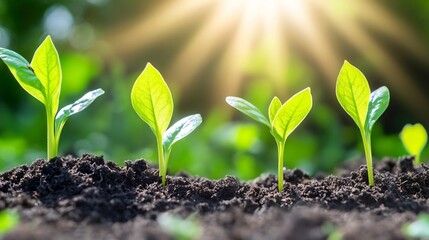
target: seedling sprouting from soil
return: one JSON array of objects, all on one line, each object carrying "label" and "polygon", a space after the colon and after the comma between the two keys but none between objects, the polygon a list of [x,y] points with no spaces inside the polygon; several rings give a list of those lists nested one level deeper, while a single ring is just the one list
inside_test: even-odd
[{"label": "seedling sprouting from soil", "polygon": [[163,186],[165,186],[165,182],[169,157],[173,144],[185,137],[197,128],[201,124],[202,120],[201,116],[198,114],[191,115],[182,119],[177,122],[167,130],[172,117],[174,105],[171,93],[167,85],[159,71],[149,63],[148,63],[143,71],[134,83],[131,94],[131,99],[132,105],[135,111],[143,121],[147,123],[156,137],[157,142],[159,166],[160,170],[159,173],[162,179]]},{"label": "seedling sprouting from soil", "polygon": [[340,71],[336,85],[336,95],[339,102],[342,107],[351,117],[359,128],[362,137],[365,153],[366,161],[368,172],[368,180],[370,186],[374,186],[371,146],[371,131],[375,123],[387,108],[390,100],[390,94],[388,88],[384,86],[379,88],[371,93],[368,82],[362,72],[358,69],[350,64],[349,62],[345,61]]},{"label": "seedling sprouting from soil", "polygon": [[227,97],[226,102],[230,105],[246,115],[268,127],[277,144],[278,152],[278,190],[280,193],[283,189],[283,170],[284,150],[286,139],[304,119],[312,108],[312,97],[310,88],[306,88],[293,96],[286,102],[282,105],[281,101],[276,97],[273,98],[269,106],[268,113],[269,118],[268,119],[261,113],[259,109],[249,102],[243,99],[236,97]]},{"label": "seedling sprouting from soil", "polygon": [[411,124],[406,124],[403,128],[400,134],[400,138],[405,148],[410,155],[414,155],[415,157],[415,162],[416,164],[420,164],[420,156],[422,151],[426,145],[428,136],[426,130],[421,124],[417,123],[413,125]]},{"label": "seedling sprouting from soil", "polygon": [[59,57],[56,49],[49,35],[38,48],[34,54],[31,64],[23,57],[17,53],[8,49],[0,48],[0,57],[5,63],[19,84],[31,95],[45,105],[47,120],[47,159],[49,160],[56,156],[58,151],[58,145],[62,129],[68,117],[77,113],[88,107],[96,98],[104,93],[103,89],[98,89],[87,93],[81,98],[74,103],[66,106],[57,113],[61,88],[62,74]]}]

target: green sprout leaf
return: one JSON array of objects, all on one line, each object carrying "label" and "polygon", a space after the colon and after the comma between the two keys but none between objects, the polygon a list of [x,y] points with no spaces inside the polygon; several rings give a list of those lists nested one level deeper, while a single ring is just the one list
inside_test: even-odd
[{"label": "green sprout leaf", "polygon": [[174,124],[164,133],[163,138],[163,143],[164,151],[168,153],[170,152],[173,144],[182,139],[188,135],[192,132],[202,123],[202,119],[200,114],[193,114],[195,115],[188,116],[178,121]]},{"label": "green sprout leaf", "polygon": [[201,122],[201,116],[198,114],[190,116],[181,120],[175,124],[166,132],[172,116],[173,110],[173,101],[171,93],[167,85],[162,76],[156,68],[149,63],[148,63],[143,71],[134,84],[131,93],[131,100],[133,108],[142,120],[148,124],[155,135],[157,142],[159,169],[160,168],[159,174],[161,177],[162,185],[165,186],[168,160],[172,145],[179,140],[183,138],[193,131]]},{"label": "green sprout leaf", "polygon": [[156,135],[162,135],[168,127],[173,113],[173,101],[171,93],[168,87],[159,71],[149,63],[148,63],[143,71],[136,81],[132,89],[131,96],[132,106],[141,119],[148,124]]},{"label": "green sprout leaf", "polygon": [[361,71],[346,61],[345,61],[341,69],[337,80],[336,89],[336,95],[339,102],[343,109],[350,115],[360,129],[364,126],[368,110],[368,107],[370,99],[370,90],[369,85],[365,77]]},{"label": "green sprout leaf", "polygon": [[66,121],[70,116],[80,112],[87,108],[94,100],[103,94],[104,94],[104,92],[101,88],[94,90],[87,93],[75,102],[64,107],[57,113],[55,121],[55,130],[57,138],[57,143],[59,140],[59,138],[63,127]]},{"label": "green sprout leaf", "polygon": [[390,95],[389,91],[387,87],[384,86],[379,88],[371,93],[370,98],[368,109],[368,112],[365,123],[366,129],[367,132],[371,132],[374,124],[386,110],[389,104],[390,99]]},{"label": "green sprout leaf", "polygon": [[310,88],[306,88],[293,96],[284,104],[281,107],[278,111],[272,123],[272,128],[275,139],[276,138],[280,141],[285,142],[287,138],[295,129],[305,118],[310,111],[312,107],[312,99],[311,92]]},{"label": "green sprout leaf", "polygon": [[46,99],[45,105],[50,109],[54,116],[58,109],[62,77],[61,67],[59,57],[56,49],[49,35],[42,43],[38,48],[35,53],[31,62],[31,66],[33,69],[35,74],[42,84],[45,90],[44,94]]},{"label": "green sprout leaf", "polygon": [[402,233],[409,238],[416,239],[429,239],[429,215],[427,214],[419,214],[415,222],[404,224],[402,228]]},{"label": "green sprout leaf", "polygon": [[0,212],[0,238],[5,234],[14,229],[19,222],[20,217],[19,214],[14,211],[13,211],[4,210]]},{"label": "green sprout leaf", "polygon": [[271,126],[270,122],[267,119],[260,111],[258,108],[249,102],[241,98],[237,97],[232,97],[230,96],[226,98],[226,102],[231,106],[243,113],[249,117],[269,127]]},{"label": "green sprout leaf", "polygon": [[428,139],[427,133],[423,125],[417,123],[413,125],[411,124],[406,124],[403,128],[400,134],[400,138],[405,148],[410,155],[414,155],[416,164],[420,164],[420,156],[422,151],[426,145],[427,143],[427,137]]},{"label": "green sprout leaf", "polygon": [[271,102],[269,106],[269,111],[268,109],[269,114],[269,118],[271,125],[273,121],[275,117],[275,116],[279,110],[281,108],[282,104],[278,97],[274,97]]},{"label": "green sprout leaf", "polygon": [[28,92],[32,96],[44,104],[46,103],[45,96],[45,89],[39,79],[35,75],[29,62],[23,57],[19,54],[13,51],[4,48],[0,48],[0,57],[5,63],[15,78],[24,90]]},{"label": "green sprout leaf", "polygon": [[360,130],[364,147],[367,167],[368,171],[368,181],[370,186],[374,186],[371,147],[371,132],[374,125],[387,108],[390,100],[390,94],[388,88],[383,86],[371,93],[367,80],[361,71],[346,61],[345,62],[341,69],[337,80],[336,89],[336,95],[339,102],[342,107],[352,118]]},{"label": "green sprout leaf", "polygon": [[226,102],[230,105],[246,115],[263,124],[269,127],[271,133],[276,141],[278,152],[278,190],[280,193],[283,189],[283,170],[284,146],[287,138],[293,131],[304,119],[312,108],[312,97],[310,88],[306,88],[293,96],[286,103],[282,105],[280,100],[276,97],[273,98],[268,108],[269,122],[267,119],[253,104],[243,99],[236,97],[227,97]]}]

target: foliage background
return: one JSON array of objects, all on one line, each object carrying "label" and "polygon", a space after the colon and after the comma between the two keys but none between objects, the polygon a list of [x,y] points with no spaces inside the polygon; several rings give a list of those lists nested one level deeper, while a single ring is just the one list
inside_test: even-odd
[{"label": "foliage background", "polygon": [[[143,159],[156,160],[155,140],[150,130],[133,111],[129,97],[133,82],[148,61],[155,65],[163,74],[172,91],[176,106],[173,121],[192,113],[202,113],[204,123],[197,131],[176,145],[172,153],[169,168],[172,173],[183,171],[211,178],[220,178],[230,173],[244,179],[251,179],[265,172],[276,172],[276,146],[267,129],[231,109],[223,100],[228,95],[233,94],[247,99],[265,111],[272,96],[277,95],[284,101],[294,93],[311,85],[315,103],[312,111],[302,125],[291,135],[286,144],[285,159],[287,167],[300,167],[313,174],[319,171],[332,172],[342,161],[359,159],[364,154],[358,129],[340,107],[335,98],[334,77],[327,77],[313,55],[305,51],[308,46],[293,48],[288,54],[288,62],[281,66],[280,75],[273,76],[272,66],[277,63],[271,58],[263,44],[255,47],[240,69],[240,82],[234,82],[231,76],[219,70],[217,63],[223,56],[214,50],[204,65],[199,64],[199,55],[211,46],[203,44],[192,53],[192,57],[179,64],[179,71],[170,71],[176,57],[192,40],[193,34],[206,27],[202,23],[205,13],[195,13],[193,19],[179,29],[160,24],[169,16],[175,21],[181,21],[175,10],[163,17],[153,17],[168,4],[180,6],[188,3],[128,0],[119,1],[97,0],[52,1],[48,0],[0,1],[0,46],[14,50],[30,60],[34,51],[47,34],[51,34],[60,55],[63,71],[63,80],[60,107],[70,103],[89,90],[101,87],[107,92],[85,111],[71,118],[65,126],[60,143],[59,154],[81,155],[86,152],[102,155],[107,159],[121,164],[126,160]],[[367,77],[373,90],[379,86],[395,84],[390,106],[373,130],[373,153],[376,158],[389,157],[396,158],[406,154],[397,135],[406,123],[420,122],[429,127],[429,116],[426,105],[429,73],[429,14],[429,2],[422,0],[412,1],[379,1],[380,9],[393,14],[394,20],[405,24],[408,33],[412,33],[424,47],[417,58],[405,47],[398,45],[394,38],[382,34],[370,24],[360,24],[367,36],[374,38],[387,54],[397,61],[406,74],[407,79],[390,81],[383,74],[382,63],[375,65],[372,48],[363,43],[360,49],[352,48],[332,26],[320,26],[335,46],[335,53],[358,67]],[[18,164],[29,163],[46,155],[46,126],[43,106],[22,90],[4,65],[0,64],[1,87],[0,92],[0,170],[4,171]],[[411,84],[426,94],[423,102],[414,93],[406,91]],[[150,36],[162,30],[173,33],[155,40]],[[176,79],[184,79],[194,66],[200,66],[195,74],[184,82]],[[128,29],[138,29],[140,25],[147,30],[124,36]],[[338,72],[342,63],[330,64]],[[339,6],[337,11],[341,14],[346,6]],[[423,161],[428,157],[427,149],[422,156]],[[316,43],[320,40],[316,38],[309,41]],[[296,43],[303,40],[297,35]],[[231,41],[225,34],[225,42]]]}]

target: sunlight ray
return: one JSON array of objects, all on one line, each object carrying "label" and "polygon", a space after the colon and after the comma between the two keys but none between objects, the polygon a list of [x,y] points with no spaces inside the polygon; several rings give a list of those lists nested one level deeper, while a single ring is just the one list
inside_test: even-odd
[{"label": "sunlight ray", "polygon": [[374,28],[378,32],[384,33],[391,40],[398,43],[407,50],[411,51],[414,56],[420,58],[420,60],[427,62],[428,60],[428,53],[426,50],[426,46],[417,38],[416,34],[410,31],[409,27],[405,26],[402,22],[398,20],[384,9],[377,4],[371,1],[364,1],[365,5],[361,2],[357,2],[362,10],[366,14],[361,14],[356,18],[362,19],[370,28]]},{"label": "sunlight ray", "polygon": [[250,2],[246,6],[240,20],[239,26],[232,39],[226,49],[218,67],[217,73],[215,77],[216,85],[212,94],[212,102],[222,102],[225,97],[229,95],[233,95],[238,93],[244,79],[244,67],[247,56],[248,58],[255,44],[255,38],[257,33],[254,28],[255,24],[255,11],[258,11],[258,8],[255,8],[255,2]]},{"label": "sunlight ray", "polygon": [[267,5],[266,13],[260,12],[259,18],[261,19],[262,31],[261,36],[264,37],[258,41],[262,42],[266,42],[268,55],[267,72],[270,79],[266,79],[272,81],[276,88],[274,89],[281,89],[280,91],[282,96],[286,96],[288,91],[288,87],[284,85],[285,68],[287,65],[287,51],[288,41],[286,37],[285,39],[286,26],[281,24],[281,14],[279,9],[275,4]]},{"label": "sunlight ray", "polygon": [[[299,33],[303,36],[298,39],[302,40],[298,44],[303,51],[307,52],[309,56],[313,57],[322,72],[325,76],[325,78],[331,86],[335,86],[336,77],[338,70],[338,66],[341,62],[340,58],[329,42],[325,35],[318,26],[314,24],[318,22],[305,10],[304,0],[301,5],[296,5],[294,10],[296,14],[284,21],[291,21],[295,27],[293,32]],[[286,8],[289,6],[285,5],[282,7]]]},{"label": "sunlight ray", "polygon": [[132,21],[138,23],[129,27],[120,26],[111,31],[106,34],[108,41],[121,50],[116,53],[122,57],[126,57],[129,55],[135,54],[136,49],[142,50],[150,46],[161,39],[180,33],[181,30],[193,22],[198,22],[199,14],[202,12],[210,12],[210,9],[215,5],[215,1],[207,0],[200,0],[196,1],[170,1],[160,6],[149,15],[143,14],[140,18]]},{"label": "sunlight ray", "polygon": [[[341,22],[334,18],[333,19],[334,14],[324,14],[329,17],[333,25],[339,31],[356,50],[365,56],[379,71],[385,78],[384,81],[388,82],[394,93],[398,95],[401,99],[412,107],[415,112],[420,114],[424,114],[429,103],[427,101],[424,95],[421,91],[408,76],[408,74],[402,69],[400,65],[388,52],[384,50],[382,46],[373,39],[360,28],[354,20],[343,18]],[[413,97],[409,98],[409,92],[413,92]],[[320,4],[321,9],[328,10]]]},{"label": "sunlight ray", "polygon": [[212,56],[222,48],[229,40],[226,36],[234,30],[234,25],[230,23],[236,22],[241,8],[239,2],[231,1],[224,1],[224,4],[218,5],[216,10],[212,12],[211,16],[209,18],[202,26],[199,30],[183,48],[177,56],[172,62],[172,65],[169,70],[167,76],[172,79],[178,82],[181,88],[185,89],[196,74],[205,66]]}]

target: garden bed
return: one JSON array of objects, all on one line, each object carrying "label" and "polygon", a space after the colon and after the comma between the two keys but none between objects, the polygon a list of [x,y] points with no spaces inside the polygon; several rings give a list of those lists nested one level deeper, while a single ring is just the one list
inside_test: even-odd
[{"label": "garden bed", "polygon": [[300,170],[288,170],[284,172],[285,182],[283,193],[277,192],[277,179],[273,174],[248,182],[241,182],[229,176],[217,181],[182,174],[167,177],[167,186],[162,188],[157,169],[150,167],[144,160],[128,161],[123,168],[96,156],[85,155],[80,158],[68,157],[55,158],[52,162],[38,160],[28,166],[21,166],[0,175],[0,209],[16,209],[21,217],[19,225],[4,239],[171,239],[179,234],[161,224],[160,214],[168,219],[184,218],[183,222],[200,230],[199,239],[325,239],[330,235],[341,233],[344,239],[404,239],[401,229],[402,225],[415,219],[418,213],[428,211],[429,183],[428,166],[412,167],[412,159],[406,158],[400,161],[386,160],[377,164],[375,168],[376,187],[369,187],[367,181],[367,169],[363,166],[352,171],[346,171],[337,176],[318,176],[312,180]]}]

